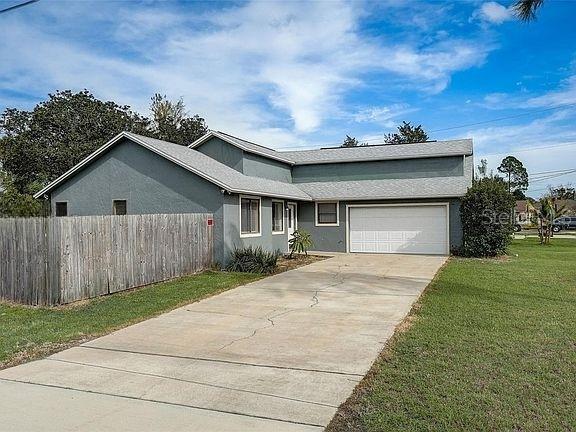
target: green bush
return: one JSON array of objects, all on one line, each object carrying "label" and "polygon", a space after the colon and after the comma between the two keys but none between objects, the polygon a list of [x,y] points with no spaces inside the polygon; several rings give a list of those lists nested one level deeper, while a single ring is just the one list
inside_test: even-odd
[{"label": "green bush", "polygon": [[46,209],[43,208],[43,202],[33,198],[32,194],[26,194],[18,192],[9,176],[5,173],[0,172],[0,217],[24,217],[41,216],[46,214]]},{"label": "green bush", "polygon": [[243,248],[235,248],[231,255],[231,259],[226,268],[229,271],[238,272],[259,273],[268,274],[273,273],[277,266],[277,260],[281,254],[280,251],[270,252],[263,250],[261,246],[255,247],[250,246]]},{"label": "green bush", "polygon": [[488,177],[475,181],[462,200],[460,211],[463,231],[463,241],[462,248],[456,252],[464,256],[475,257],[490,257],[505,254],[512,239],[513,227],[511,216],[515,205],[515,198],[508,190],[506,183],[498,177]]},{"label": "green bush", "polygon": [[311,237],[309,233],[303,230],[297,229],[289,240],[290,253],[290,257],[292,257],[294,253],[304,253],[307,255],[308,250],[313,244]]}]

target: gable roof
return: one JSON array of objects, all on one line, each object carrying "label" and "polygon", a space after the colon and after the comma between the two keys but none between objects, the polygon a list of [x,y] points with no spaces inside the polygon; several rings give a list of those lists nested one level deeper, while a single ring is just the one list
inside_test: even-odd
[{"label": "gable roof", "polygon": [[78,164],[34,195],[35,198],[39,198],[60,184],[103,154],[110,148],[125,138],[146,148],[231,193],[245,193],[276,197],[311,201],[310,196],[292,184],[262,178],[247,176],[199,152],[184,146],[127,132],[122,132],[113,138]]},{"label": "gable roof", "polygon": [[[67,179],[82,169],[123,139],[128,139],[216,185],[229,193],[248,194],[306,201],[317,200],[400,199],[435,197],[451,197],[464,195],[472,182],[472,158],[466,158],[464,162],[464,176],[405,179],[372,180],[295,183],[289,183],[245,175],[192,148],[128,132],[122,132],[113,138],[78,164],[34,195],[36,199],[55,188]],[[445,141],[447,146],[428,146],[440,143],[429,143],[356,148],[356,159],[346,155],[346,161],[377,160],[383,158],[398,159],[402,158],[462,155],[471,150],[471,140]],[[343,161],[343,154],[348,154],[349,148],[338,148],[284,153],[307,153],[302,163],[327,163],[324,161]]]},{"label": "gable roof", "polygon": [[283,153],[267,147],[242,139],[220,131],[212,131],[212,130],[188,146],[190,148],[195,148],[212,138],[215,137],[219,138],[245,151],[293,165],[293,161],[283,155]]},{"label": "gable roof", "polygon": [[279,151],[248,141],[220,131],[210,131],[188,147],[196,148],[212,138],[217,137],[245,151],[293,165],[317,164],[400,159],[473,155],[472,139],[468,139],[441,141],[436,141],[421,143],[390,145],[379,145],[350,147],[326,148],[309,150]]}]

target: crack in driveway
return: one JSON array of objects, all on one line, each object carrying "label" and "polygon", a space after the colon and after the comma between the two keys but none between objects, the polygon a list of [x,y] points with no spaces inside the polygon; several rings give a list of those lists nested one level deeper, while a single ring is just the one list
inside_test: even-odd
[{"label": "crack in driveway", "polygon": [[[274,319],[299,310],[303,310],[314,307],[319,304],[318,293],[319,291],[317,290],[312,297],[312,304],[306,307],[296,308],[287,310],[279,313],[275,315],[267,316],[265,317],[269,324],[265,326],[254,329],[250,335],[235,339],[229,342],[218,349],[220,351],[230,347],[234,344],[241,341],[249,339],[255,336],[259,331],[276,326],[275,325]],[[276,312],[274,310],[272,313]]]}]

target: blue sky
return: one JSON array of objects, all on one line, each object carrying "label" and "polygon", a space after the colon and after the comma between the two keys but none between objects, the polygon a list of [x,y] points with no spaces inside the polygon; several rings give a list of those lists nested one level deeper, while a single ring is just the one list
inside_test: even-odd
[{"label": "blue sky", "polygon": [[[56,89],[89,89],[98,97],[129,105],[146,115],[151,95],[157,91],[175,99],[183,97],[189,111],[205,117],[209,126],[282,150],[340,144],[346,133],[374,144],[403,120],[423,125],[433,139],[474,138],[476,161],[485,156],[494,170],[504,155],[513,154],[524,162],[530,173],[576,168],[576,104],[576,86],[576,26],[576,2],[546,1],[536,22],[522,24],[511,15],[510,2],[412,2],[396,0],[373,2],[323,1],[315,2],[260,2],[74,1],[43,0],[0,16],[0,109],[11,107],[29,109]],[[533,183],[530,192],[537,197],[549,183],[576,182],[576,174]],[[474,125],[469,124],[518,115],[513,119]],[[19,1],[0,1],[3,8]]]}]

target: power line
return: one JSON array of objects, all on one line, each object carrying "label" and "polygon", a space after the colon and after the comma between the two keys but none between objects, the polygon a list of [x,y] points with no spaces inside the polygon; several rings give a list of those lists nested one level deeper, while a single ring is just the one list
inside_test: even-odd
[{"label": "power line", "polygon": [[565,171],[576,170],[576,168],[569,168],[571,169],[567,169],[548,171],[539,172],[531,173],[528,174],[532,175],[546,174],[553,173],[563,172]]},{"label": "power line", "polygon": [[40,0],[28,0],[28,1],[0,10],[0,14],[4,13],[23,7],[39,1]]},{"label": "power line", "polygon": [[558,174],[554,174],[547,176],[543,176],[543,177],[532,180],[529,181],[532,183],[539,182],[548,180],[559,177],[574,173],[576,173],[576,169],[567,172]]},{"label": "power line", "polygon": [[430,131],[431,133],[457,129],[467,127],[480,125],[489,123],[511,119],[522,117],[549,111],[557,109],[566,108],[576,106],[576,103],[561,105],[540,110],[533,111],[515,115],[497,118],[489,120],[471,123],[440,129]]},{"label": "power line", "polygon": [[480,153],[480,156],[490,156],[507,154],[514,153],[520,153],[538,150],[552,148],[568,147],[575,146],[576,142],[568,142],[570,143],[565,143],[561,144],[545,146],[533,147],[527,149],[519,150],[511,150],[506,152],[492,153]]},{"label": "power line", "polygon": [[[575,107],[576,103],[572,103],[546,108],[547,109],[536,110],[515,115],[501,117],[483,121],[463,124],[446,128],[431,130],[430,133],[440,132],[445,131],[458,129],[466,127],[474,126],[496,122],[505,120],[518,118],[555,110],[565,108]],[[362,143],[373,143],[369,145],[388,144],[381,138],[368,138],[370,139],[358,140]],[[311,145],[304,145],[300,146],[292,146],[278,147],[277,150],[288,149],[295,149],[299,148],[301,149],[315,147]],[[341,142],[339,143],[331,143],[320,145],[323,147],[343,144]]]}]

